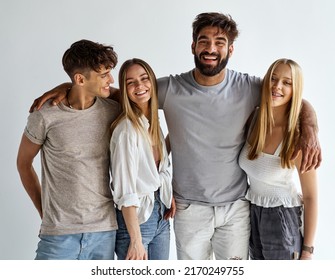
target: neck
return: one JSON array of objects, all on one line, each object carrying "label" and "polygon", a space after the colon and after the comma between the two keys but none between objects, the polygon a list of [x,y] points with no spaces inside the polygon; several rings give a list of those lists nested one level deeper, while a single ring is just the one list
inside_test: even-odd
[{"label": "neck", "polygon": [[66,97],[67,104],[66,105],[72,109],[81,110],[82,110],[86,109],[90,107],[94,104],[96,97],[94,96],[89,96],[81,94],[81,93],[71,89],[70,93],[69,91]]},{"label": "neck", "polygon": [[194,78],[198,84],[199,84],[203,86],[211,86],[216,85],[220,83],[224,80],[226,72],[226,69],[223,69],[221,72],[214,76],[207,76],[202,74],[199,70],[200,69],[195,68],[193,72]]},{"label": "neck", "polygon": [[150,111],[149,104],[147,103],[143,104],[140,106],[140,108],[144,116],[149,120],[150,118]]},{"label": "neck", "polygon": [[288,121],[286,112],[287,106],[282,105],[284,106],[274,107],[273,110],[273,116],[275,124],[275,126],[286,126]]}]

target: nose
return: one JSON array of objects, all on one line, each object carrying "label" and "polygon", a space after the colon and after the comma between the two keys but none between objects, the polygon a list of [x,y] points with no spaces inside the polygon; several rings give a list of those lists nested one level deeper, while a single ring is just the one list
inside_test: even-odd
[{"label": "nose", "polygon": [[206,49],[209,53],[213,53],[217,51],[217,50],[216,46],[215,41],[208,41],[207,46],[206,44]]},{"label": "nose", "polygon": [[280,81],[276,81],[273,83],[273,87],[277,89],[281,89],[282,85]]},{"label": "nose", "polygon": [[140,81],[135,81],[135,88],[137,89],[142,87],[142,82]]},{"label": "nose", "polygon": [[114,83],[114,79],[111,73],[108,74],[109,81],[112,85]]}]

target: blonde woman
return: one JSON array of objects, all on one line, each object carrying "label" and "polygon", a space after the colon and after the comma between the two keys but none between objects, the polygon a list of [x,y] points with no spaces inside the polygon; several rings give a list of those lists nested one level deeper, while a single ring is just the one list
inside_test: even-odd
[{"label": "blonde woman", "polygon": [[[317,177],[315,169],[305,173],[300,173],[301,153],[295,160],[291,160],[299,135],[299,115],[302,101],[303,81],[302,70],[296,62],[289,59],[279,59],[272,64],[268,70],[263,81],[261,101],[260,107],[254,112],[246,144],[242,150],[239,159],[240,165],[248,175],[250,186],[245,197],[251,202],[251,235],[249,247],[251,259],[311,259],[314,249],[313,245],[317,224]],[[303,200],[299,191],[294,184],[293,175],[296,169],[299,175]]]},{"label": "blonde woman", "polygon": [[112,125],[112,136],[110,145],[114,200],[118,208],[117,213],[118,227],[116,242],[116,252],[118,259],[142,260],[147,259],[169,259],[170,229],[169,218],[174,216],[174,203],[172,203],[172,192],[171,177],[169,171],[169,161],[163,134],[160,128],[158,114],[157,86],[154,72],[148,64],[142,60],[134,58],[125,62],[120,68],[119,81],[121,95],[120,100],[123,111],[119,117]]}]

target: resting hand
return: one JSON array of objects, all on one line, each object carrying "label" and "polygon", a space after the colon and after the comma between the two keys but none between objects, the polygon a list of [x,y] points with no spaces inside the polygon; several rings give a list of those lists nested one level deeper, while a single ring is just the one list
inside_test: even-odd
[{"label": "resting hand", "polygon": [[148,259],[146,250],[145,250],[144,246],[140,240],[136,241],[132,241],[131,239],[129,246],[126,258],[126,260],[146,260]]},{"label": "resting hand", "polygon": [[164,215],[164,219],[167,220],[170,218],[174,218],[176,211],[176,206],[174,197],[172,197],[171,205],[170,209],[167,210]]},{"label": "resting hand", "polygon": [[59,104],[66,96],[67,92],[67,89],[71,87],[72,83],[64,83],[60,85],[59,85],[52,89],[46,92],[41,96],[35,99],[29,111],[31,113],[35,110],[33,109],[39,110],[46,101],[50,99],[54,99],[53,100],[52,104],[55,105]]}]

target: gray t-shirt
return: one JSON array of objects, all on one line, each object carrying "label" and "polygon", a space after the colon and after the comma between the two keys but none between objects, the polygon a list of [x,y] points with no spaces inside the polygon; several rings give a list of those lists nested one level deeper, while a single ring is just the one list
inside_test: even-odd
[{"label": "gray t-shirt", "polygon": [[110,188],[109,157],[110,125],[120,113],[119,105],[114,101],[101,98],[97,98],[95,102],[90,108],[83,110],[73,110],[61,104],[51,107],[50,102],[45,104],[42,109],[29,115],[24,134],[33,142],[42,146],[40,153],[41,157],[41,166],[42,204],[43,216],[41,228],[41,234],[56,235],[115,230],[117,226],[114,205]]},{"label": "gray t-shirt", "polygon": [[192,71],[179,75],[160,78],[158,82],[160,107],[164,112],[170,137],[173,173],[173,188],[175,197],[178,202],[200,204],[214,206],[221,206],[235,201],[245,196],[247,185],[246,175],[238,164],[238,155],[245,141],[244,131],[246,122],[253,109],[260,103],[261,79],[227,69],[225,78],[220,84],[213,86],[201,86],[195,81]]}]

